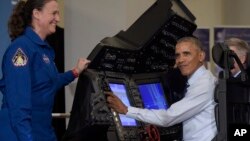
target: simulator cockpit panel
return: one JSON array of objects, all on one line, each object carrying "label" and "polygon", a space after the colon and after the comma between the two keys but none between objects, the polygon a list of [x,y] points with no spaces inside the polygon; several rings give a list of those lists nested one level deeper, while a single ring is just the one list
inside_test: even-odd
[{"label": "simulator cockpit panel", "polygon": [[[195,18],[180,0],[157,0],[141,17],[125,31],[121,31],[113,37],[107,37],[99,42],[87,58],[92,61],[87,71],[81,74],[78,80],[70,118],[67,130],[64,137],[64,141],[80,141],[84,140],[111,141],[137,141],[148,140],[152,126],[148,124],[133,119],[127,118],[123,115],[118,114],[107,107],[104,91],[110,90],[122,100],[127,106],[131,106],[151,109],[166,109],[172,104],[183,97],[181,90],[184,88],[186,79],[180,76],[180,73],[174,69],[175,60],[175,45],[177,40],[182,37],[191,36],[196,28],[196,24],[194,22]],[[182,141],[182,124],[178,124],[170,127],[156,127],[159,132],[160,140],[169,141]]]}]

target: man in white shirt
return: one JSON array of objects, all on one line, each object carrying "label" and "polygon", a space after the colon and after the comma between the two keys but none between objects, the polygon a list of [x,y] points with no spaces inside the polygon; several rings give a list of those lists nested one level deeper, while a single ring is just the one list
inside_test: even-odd
[{"label": "man in white shirt", "polygon": [[215,121],[214,108],[216,104],[214,101],[214,90],[216,82],[216,78],[204,67],[205,53],[200,41],[193,37],[184,37],[177,41],[175,53],[176,59],[176,65],[181,71],[182,75],[187,76],[189,86],[185,95],[181,100],[173,104],[166,110],[161,110],[145,109],[133,107],[128,107],[122,103],[120,99],[113,94],[109,93],[107,98],[108,106],[118,112],[127,116],[134,119],[152,124],[166,127],[177,124],[183,122],[183,137],[184,141],[211,141],[215,136],[217,132],[216,122]]},{"label": "man in white shirt", "polygon": [[[249,46],[247,42],[241,39],[232,37],[232,38],[227,39],[225,42],[225,43],[230,49],[230,50],[234,51],[239,58],[241,62],[242,63],[244,68],[246,68],[246,64],[247,54],[248,53],[250,49],[249,50]],[[234,68],[230,70],[232,74],[232,76],[236,78],[240,78],[240,75],[241,71],[237,63],[234,60]]]}]

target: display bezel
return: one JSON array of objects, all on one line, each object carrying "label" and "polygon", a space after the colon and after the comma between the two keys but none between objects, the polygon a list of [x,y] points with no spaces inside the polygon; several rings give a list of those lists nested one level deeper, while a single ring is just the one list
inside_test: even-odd
[{"label": "display bezel", "polygon": [[144,108],[151,109],[168,109],[169,105],[168,101],[167,101],[163,87],[161,82],[149,82],[147,83],[142,83],[138,84],[138,90],[141,97]]},{"label": "display bezel", "polygon": [[[150,78],[150,76],[142,78],[141,76],[137,78],[135,77],[134,81],[136,84],[138,91],[139,95],[141,96],[139,89],[139,85],[151,84],[160,83],[160,84],[162,88],[165,100],[168,105],[169,108],[172,103],[173,105],[173,101],[171,99],[171,92],[169,87],[167,83],[166,85],[166,81],[163,81],[160,75],[152,75]],[[143,100],[142,102],[143,106],[144,106]]]}]

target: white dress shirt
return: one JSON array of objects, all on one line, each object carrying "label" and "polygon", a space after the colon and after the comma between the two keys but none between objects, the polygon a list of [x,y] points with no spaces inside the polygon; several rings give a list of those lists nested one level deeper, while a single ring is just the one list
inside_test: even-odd
[{"label": "white dress shirt", "polygon": [[190,85],[187,89],[185,96],[179,101],[173,104],[166,110],[156,110],[144,109],[132,107],[128,107],[128,111],[126,116],[132,118],[155,125],[167,127],[173,125],[183,122],[183,137],[184,141],[210,141],[214,138],[217,133],[217,129],[216,125],[214,112],[214,108],[216,104],[214,101],[214,90],[216,83],[216,78],[203,66],[196,70],[192,76],[188,80],[188,84]]}]

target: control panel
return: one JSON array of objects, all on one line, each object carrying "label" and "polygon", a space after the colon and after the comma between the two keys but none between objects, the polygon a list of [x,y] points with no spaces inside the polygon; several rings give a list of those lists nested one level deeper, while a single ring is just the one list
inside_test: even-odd
[{"label": "control panel", "polygon": [[175,58],[175,45],[177,40],[182,37],[186,36],[190,36],[196,28],[196,25],[184,19],[177,15],[172,15],[163,25],[151,38],[144,46],[137,47],[132,44],[128,43],[124,43],[125,41],[119,38],[119,34],[113,37],[105,38],[97,45],[93,51],[88,57],[92,62],[89,67],[89,68],[93,69],[110,71],[119,72],[132,73],[155,72],[167,71],[170,68],[174,66]]},{"label": "control panel", "polygon": [[[161,74],[167,74],[174,69],[175,59],[175,45],[178,39],[183,37],[192,35],[197,26],[194,22],[195,18],[180,0],[158,0],[144,13],[125,31],[121,31],[113,37],[106,37],[97,44],[88,57],[91,62],[87,71],[81,74],[78,80],[75,96],[68,128],[65,135],[69,141],[82,139],[87,140],[118,141],[140,141],[149,140],[150,130],[151,128],[156,131],[155,133],[160,136],[161,140],[178,141],[182,141],[182,123],[169,127],[155,127],[117,113],[107,107],[105,93],[105,91],[111,91],[117,96],[128,106],[151,109],[168,109],[170,105],[179,100],[181,96],[177,96],[172,91],[168,83],[163,82],[166,78]],[[180,89],[178,84],[176,89]]]}]

